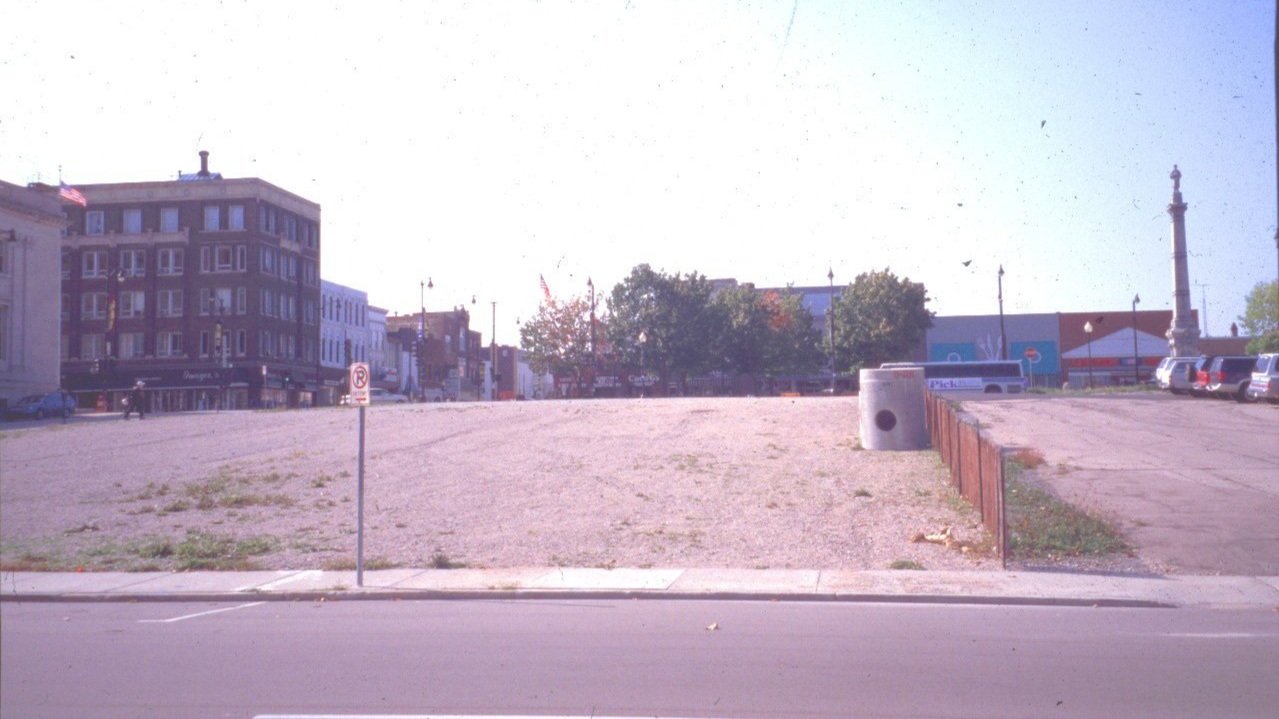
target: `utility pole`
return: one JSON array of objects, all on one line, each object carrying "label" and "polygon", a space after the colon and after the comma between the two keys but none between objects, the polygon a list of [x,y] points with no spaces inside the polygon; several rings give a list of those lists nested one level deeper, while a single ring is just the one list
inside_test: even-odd
[{"label": "utility pole", "polygon": [[496,401],[498,397],[498,383],[500,379],[500,373],[498,372],[497,357],[496,332],[496,302],[491,300],[492,314],[491,358],[491,371],[492,381],[491,400]]}]

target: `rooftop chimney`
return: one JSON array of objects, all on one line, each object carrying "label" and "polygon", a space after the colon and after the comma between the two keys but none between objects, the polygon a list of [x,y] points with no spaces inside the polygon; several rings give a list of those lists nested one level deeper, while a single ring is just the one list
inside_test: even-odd
[{"label": "rooftop chimney", "polygon": [[208,158],[209,152],[203,150],[198,153],[201,159],[201,168],[199,172],[199,176],[206,177],[209,175],[208,166]]}]

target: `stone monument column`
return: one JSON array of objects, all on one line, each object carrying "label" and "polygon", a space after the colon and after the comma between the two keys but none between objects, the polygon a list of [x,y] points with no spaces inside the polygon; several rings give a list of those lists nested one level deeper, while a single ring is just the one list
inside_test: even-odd
[{"label": "stone monument column", "polygon": [[1185,228],[1185,213],[1188,206],[1183,200],[1180,190],[1181,174],[1175,165],[1170,177],[1173,181],[1172,203],[1168,205],[1167,211],[1172,219],[1172,248],[1174,292],[1174,307],[1172,325],[1166,333],[1169,343],[1171,357],[1199,356],[1198,342],[1200,331],[1192,316]]}]

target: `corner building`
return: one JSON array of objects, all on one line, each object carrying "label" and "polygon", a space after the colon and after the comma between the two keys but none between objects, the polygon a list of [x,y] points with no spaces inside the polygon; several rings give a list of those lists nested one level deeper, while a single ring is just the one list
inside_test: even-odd
[{"label": "corner building", "polygon": [[76,186],[88,202],[84,207],[64,201],[67,226],[61,256],[63,383],[84,409],[119,409],[121,398],[137,380],[145,381],[149,411],[315,405],[320,382],[319,325],[321,236],[319,205],[257,178],[226,179],[208,170],[208,153],[201,151],[201,170],[170,181]]}]

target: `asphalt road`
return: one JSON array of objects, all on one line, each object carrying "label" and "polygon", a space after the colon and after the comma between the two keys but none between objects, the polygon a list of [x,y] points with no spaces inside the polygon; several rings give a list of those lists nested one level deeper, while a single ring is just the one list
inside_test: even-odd
[{"label": "asphalt road", "polygon": [[1274,611],[1074,608],[782,602],[489,600],[417,602],[67,603],[5,603],[0,606],[0,715],[7,717],[249,717],[266,715],[371,714],[747,717],[1141,717],[1273,717],[1279,699],[1279,614]]}]

